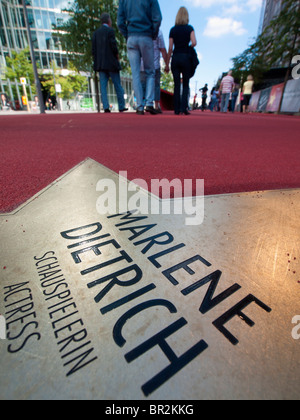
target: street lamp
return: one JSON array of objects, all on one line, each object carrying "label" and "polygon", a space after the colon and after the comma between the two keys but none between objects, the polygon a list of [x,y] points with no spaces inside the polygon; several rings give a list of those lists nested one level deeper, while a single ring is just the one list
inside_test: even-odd
[{"label": "street lamp", "polygon": [[26,0],[22,0],[22,2],[24,13],[25,22],[28,36],[28,40],[29,44],[31,58],[34,72],[34,75],[37,92],[39,102],[40,112],[41,114],[45,114],[45,106],[42,92],[41,88],[41,84],[39,78],[37,68],[34,51],[31,32],[29,23],[27,7],[26,2]]}]

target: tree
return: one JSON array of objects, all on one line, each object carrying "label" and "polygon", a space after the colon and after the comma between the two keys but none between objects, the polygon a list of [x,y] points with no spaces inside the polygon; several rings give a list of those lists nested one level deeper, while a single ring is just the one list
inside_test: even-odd
[{"label": "tree", "polygon": [[30,85],[34,95],[36,93],[36,89],[33,69],[30,57],[30,53],[29,48],[27,48],[18,53],[15,51],[12,52],[12,57],[6,57],[6,61],[7,67],[5,73],[6,78],[13,82],[16,80],[20,83],[20,78],[25,77]]},{"label": "tree", "polygon": [[277,17],[273,19],[258,40],[258,48],[262,51],[267,64],[270,67],[284,65],[290,68],[292,63],[292,60],[297,51],[299,51],[300,32],[300,0],[284,0],[281,12]]},{"label": "tree", "polygon": [[172,92],[174,91],[174,80],[172,74],[173,73],[165,73],[163,69],[162,68],[161,83],[161,88],[167,91]]},{"label": "tree", "polygon": [[235,73],[241,72],[241,68],[246,73],[251,73],[259,81],[262,77],[263,73],[275,67],[281,67],[285,66],[288,68],[286,78],[287,83],[291,72],[293,56],[299,51],[300,35],[299,29],[300,27],[300,0],[283,0],[282,9],[278,16],[273,19],[254,43],[240,55],[232,59]]},{"label": "tree", "polygon": [[92,49],[91,45],[93,33],[101,26],[100,17],[104,11],[110,14],[115,31],[119,49],[119,56],[122,67],[124,70],[128,68],[128,63],[126,49],[126,39],[119,33],[117,26],[117,18],[118,6],[116,0],[106,0],[102,1],[96,0],[75,0],[71,7],[65,10],[70,14],[70,18],[66,23],[56,27],[62,42],[64,49],[68,52],[70,61],[81,71],[91,72],[93,68]]},{"label": "tree", "polygon": [[[60,96],[64,99],[70,99],[78,94],[76,93],[81,93],[85,91],[88,85],[88,81],[86,77],[79,74],[74,67],[72,67],[68,76],[62,76],[57,68],[54,69],[55,75],[55,83],[61,85],[62,89]],[[53,73],[52,75],[51,73],[43,76],[42,86],[49,92],[51,96],[55,96],[56,92],[55,89]]]},{"label": "tree", "polygon": [[263,78],[264,73],[268,70],[267,64],[260,50],[258,42],[257,41],[248,47],[243,53],[236,57],[232,59],[234,65],[233,70],[233,77],[237,80],[246,80],[247,76],[251,74],[256,82],[259,83]]}]

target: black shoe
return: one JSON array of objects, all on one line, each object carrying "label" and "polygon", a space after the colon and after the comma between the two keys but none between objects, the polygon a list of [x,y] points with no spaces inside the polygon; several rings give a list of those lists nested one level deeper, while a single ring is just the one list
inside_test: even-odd
[{"label": "black shoe", "polygon": [[128,108],[123,108],[125,109],[119,110],[120,113],[125,112],[129,110]]},{"label": "black shoe", "polygon": [[147,106],[146,108],[146,112],[150,113],[152,115],[158,115],[159,113],[158,109],[157,111],[153,106]]},{"label": "black shoe", "polygon": [[110,113],[112,112],[108,109],[105,109],[104,112],[106,113]]},{"label": "black shoe", "polygon": [[136,113],[138,115],[145,115],[144,110],[137,110]]}]

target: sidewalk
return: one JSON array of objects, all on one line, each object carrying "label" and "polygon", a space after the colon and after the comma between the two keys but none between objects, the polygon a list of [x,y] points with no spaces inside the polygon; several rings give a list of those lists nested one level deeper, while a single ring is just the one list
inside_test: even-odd
[{"label": "sidewalk", "polygon": [[[205,179],[205,194],[209,195],[293,188],[300,188],[300,149],[297,134],[299,130],[299,119],[286,116],[251,114],[227,114],[194,112],[189,116],[176,116],[170,111],[158,116],[147,115],[139,116],[133,113],[127,114],[67,113],[51,112],[46,116],[39,117],[25,113],[11,113],[7,116],[0,117],[1,132],[0,141],[0,212],[6,212],[27,200],[88,157],[100,163],[115,172],[126,171],[131,180],[138,178],[149,182],[153,179]],[[15,114],[18,118],[10,118]]]},{"label": "sidewalk", "polygon": [[[41,115],[40,112],[34,111],[30,112],[26,111],[0,111],[0,117],[3,116],[28,116]],[[46,111],[45,113],[50,115],[51,114],[57,114],[55,115],[64,114],[94,114],[98,112],[94,111]]]}]

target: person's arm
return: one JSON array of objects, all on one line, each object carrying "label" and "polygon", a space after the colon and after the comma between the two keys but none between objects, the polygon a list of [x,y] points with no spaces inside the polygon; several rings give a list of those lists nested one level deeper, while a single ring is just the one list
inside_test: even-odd
[{"label": "person's arm", "polygon": [[120,0],[119,5],[118,13],[117,22],[118,27],[123,36],[127,39],[128,37],[127,18],[126,17],[126,10],[124,6],[124,1],[122,0]]},{"label": "person's arm", "polygon": [[167,68],[169,68],[171,56],[172,56],[174,45],[174,40],[173,38],[169,38],[169,48],[167,58]]},{"label": "person's arm", "polygon": [[169,70],[168,54],[166,48],[161,48],[160,51],[161,53],[166,66],[165,71],[168,72]]},{"label": "person's arm", "polygon": [[152,0],[151,8],[152,12],[153,33],[153,39],[157,39],[158,33],[159,35],[159,31],[162,21],[162,15],[161,10],[159,4],[157,0]]},{"label": "person's arm", "polygon": [[192,47],[196,47],[197,46],[197,42],[195,32],[194,30],[191,34],[191,45]]},{"label": "person's arm", "polygon": [[114,56],[118,58],[119,53],[118,51],[118,47],[116,39],[114,29],[113,31],[112,27],[109,33],[109,42],[114,55]]}]

